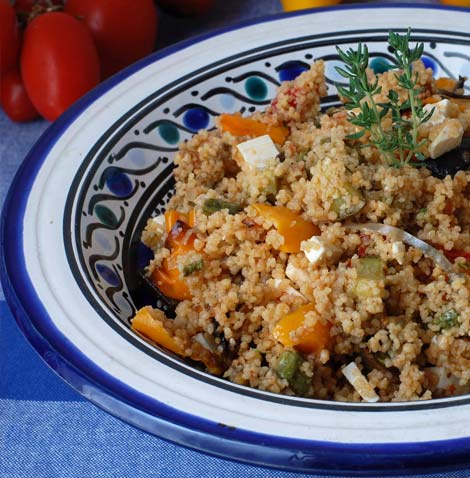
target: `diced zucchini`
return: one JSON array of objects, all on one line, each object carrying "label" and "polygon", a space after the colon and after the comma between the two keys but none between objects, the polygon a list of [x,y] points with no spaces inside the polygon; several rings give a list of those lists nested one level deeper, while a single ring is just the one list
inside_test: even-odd
[{"label": "diced zucchini", "polygon": [[303,362],[303,358],[298,352],[291,350],[286,350],[280,355],[276,371],[279,376],[280,377],[288,381],[289,385],[296,395],[303,396],[308,392],[310,384],[310,379],[300,369]]},{"label": "diced zucchini", "polygon": [[243,208],[241,205],[229,202],[221,199],[213,198],[209,198],[204,201],[202,210],[205,215],[210,215],[215,212],[220,211],[226,209],[229,211],[229,214],[234,215],[243,210]]},{"label": "diced zucchini", "polygon": [[295,393],[300,396],[304,396],[308,392],[310,384],[310,379],[302,371],[298,371],[296,375],[292,378],[290,382],[289,381],[290,386]]},{"label": "diced zucchini", "polygon": [[361,279],[380,280],[384,278],[384,264],[382,260],[378,257],[374,256],[366,256],[359,259],[356,268],[358,278]]},{"label": "diced zucchini", "polygon": [[346,183],[344,187],[346,194],[337,198],[333,199],[333,209],[337,215],[340,220],[344,219],[357,213],[365,206],[366,202],[363,193],[358,189],[354,187],[350,184]]},{"label": "diced zucchini", "polygon": [[285,350],[280,356],[278,362],[276,371],[279,376],[289,381],[293,378],[298,371],[301,365],[303,360],[301,356],[298,352],[290,350]]}]

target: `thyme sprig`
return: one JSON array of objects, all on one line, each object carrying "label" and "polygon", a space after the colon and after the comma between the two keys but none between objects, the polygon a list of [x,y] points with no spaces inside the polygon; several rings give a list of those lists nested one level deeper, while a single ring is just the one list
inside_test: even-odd
[{"label": "thyme sprig", "polygon": [[[424,48],[424,43],[417,43],[414,48],[410,47],[411,30],[409,28],[405,36],[394,32],[390,32],[388,41],[393,53],[392,65],[397,71],[395,75],[398,84],[406,93],[406,99],[401,101],[399,93],[392,89],[387,93],[387,102],[377,102],[375,97],[382,92],[377,76],[371,81],[367,74],[369,59],[369,52],[367,46],[360,43],[356,51],[351,48],[345,51],[337,47],[338,54],[344,63],[344,67],[336,67],[337,72],[349,81],[348,87],[337,85],[337,91],[346,99],[345,108],[351,111],[349,119],[350,123],[361,128],[357,133],[348,136],[348,139],[358,139],[369,133],[369,145],[375,146],[381,153],[386,162],[391,166],[398,167],[405,165],[416,159],[421,161],[425,159],[421,151],[428,139],[419,140],[419,127],[430,119],[434,110],[428,111],[424,110],[419,95],[422,90],[419,86],[418,73],[413,70],[413,62],[421,58]],[[385,128],[383,119],[388,116],[392,119],[391,126]]]}]

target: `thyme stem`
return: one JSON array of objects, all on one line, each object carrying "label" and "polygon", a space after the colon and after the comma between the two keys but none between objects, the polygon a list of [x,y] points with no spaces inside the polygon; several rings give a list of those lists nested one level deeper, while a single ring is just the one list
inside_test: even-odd
[{"label": "thyme stem", "polygon": [[[414,48],[410,48],[409,43],[411,32],[409,28],[405,35],[389,32],[389,44],[392,49],[394,58],[393,65],[397,70],[395,77],[401,90],[400,94],[391,88],[388,92],[386,102],[377,102],[376,97],[382,92],[377,75],[375,81],[369,82],[367,75],[368,60],[369,56],[367,46],[359,44],[357,50],[350,49],[344,51],[337,47],[338,54],[344,63],[344,68],[336,67],[337,72],[348,80],[349,88],[336,84],[338,91],[346,100],[345,107],[349,110],[357,110],[349,118],[350,123],[363,129],[347,138],[357,140],[368,132],[370,141],[367,145],[376,147],[386,162],[392,166],[402,166],[408,164],[415,158],[422,161],[424,157],[420,150],[426,144],[427,140],[419,141],[419,129],[421,125],[429,120],[433,113],[434,109],[429,112],[424,110],[419,96],[420,90],[418,86],[418,73],[413,70],[413,63],[421,58],[424,48],[424,43],[417,43]],[[392,121],[391,128],[384,129],[383,118],[391,116]],[[406,110],[410,111],[410,118],[403,114]],[[402,102],[403,91],[406,96]]]}]

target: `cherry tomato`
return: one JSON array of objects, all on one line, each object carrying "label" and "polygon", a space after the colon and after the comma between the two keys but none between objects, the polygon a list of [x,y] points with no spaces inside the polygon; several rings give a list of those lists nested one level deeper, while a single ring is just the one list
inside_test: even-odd
[{"label": "cherry tomato", "polygon": [[90,32],[83,23],[70,15],[62,12],[50,12],[38,16],[29,24],[25,32],[21,57],[21,72],[25,87],[34,106],[41,115],[48,120],[53,121],[81,96],[99,83],[100,77],[99,57]]},{"label": "cherry tomato", "polygon": [[7,72],[11,69],[17,67],[20,42],[20,34],[16,18],[15,11],[8,0],[0,0],[0,74],[3,74]]},{"label": "cherry tomato", "polygon": [[92,33],[101,59],[102,77],[106,78],[141,58],[151,53],[154,48],[157,30],[157,12],[152,0],[67,0],[65,7],[65,11],[75,16],[82,18]]},{"label": "cherry tomato", "polygon": [[165,11],[172,14],[177,15],[185,16],[196,15],[201,15],[206,14],[213,8],[214,4],[214,0],[157,0],[158,5]]},{"label": "cherry tomato", "polygon": [[38,114],[31,102],[24,87],[21,77],[18,71],[14,69],[2,76],[2,80],[0,93],[2,101],[3,108],[8,117],[13,121],[21,122],[30,121],[38,117]]}]

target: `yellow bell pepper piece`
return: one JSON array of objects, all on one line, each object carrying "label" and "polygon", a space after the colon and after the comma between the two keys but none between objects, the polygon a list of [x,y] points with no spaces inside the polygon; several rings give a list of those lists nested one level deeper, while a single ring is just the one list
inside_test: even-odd
[{"label": "yellow bell pepper piece", "polygon": [[162,321],[164,317],[164,313],[149,306],[147,306],[140,309],[132,320],[131,323],[132,328],[159,345],[179,355],[185,356],[183,347],[178,343],[175,340],[165,328]]},{"label": "yellow bell pepper piece", "polygon": [[324,323],[318,320],[312,327],[304,330],[300,336],[293,338],[292,333],[304,325],[305,315],[315,309],[313,304],[307,304],[300,307],[293,312],[283,317],[276,325],[273,333],[274,337],[286,347],[293,347],[304,354],[316,353],[328,347],[330,340],[330,331],[331,325],[328,323]]},{"label": "yellow bell pepper piece", "polygon": [[340,3],[340,0],[281,0],[282,5],[285,11],[292,11],[311,8],[329,6],[334,5]]},{"label": "yellow bell pepper piece", "polygon": [[301,215],[283,206],[273,206],[265,204],[254,204],[253,206],[261,216],[272,222],[277,230],[284,238],[284,243],[280,246],[279,250],[283,252],[294,253],[300,251],[300,246],[301,242],[308,239],[314,235],[320,234],[319,228],[311,222],[304,220]]},{"label": "yellow bell pepper piece", "polygon": [[223,132],[229,132],[235,136],[251,136],[258,137],[268,134],[274,142],[282,145],[289,134],[288,128],[281,126],[268,125],[259,121],[248,118],[245,118],[238,115],[222,114],[220,117],[220,126]]}]

